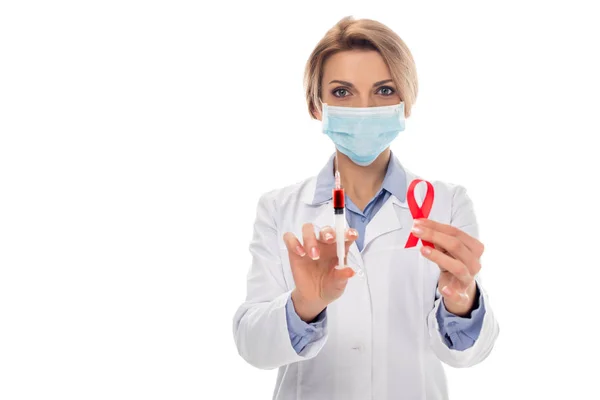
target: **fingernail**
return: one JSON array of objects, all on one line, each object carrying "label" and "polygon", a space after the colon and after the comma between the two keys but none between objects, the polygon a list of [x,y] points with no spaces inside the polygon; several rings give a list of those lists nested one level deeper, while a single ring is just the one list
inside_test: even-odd
[{"label": "fingernail", "polygon": [[[411,231],[418,235],[422,233],[423,232],[421,228],[416,225],[415,225],[414,225],[411,230],[413,230]],[[416,224],[416,220],[415,223]]]},{"label": "fingernail", "polygon": [[358,234],[358,232],[354,229],[350,229],[349,234],[351,236],[357,236]]},{"label": "fingernail", "polygon": [[419,227],[422,223],[422,221],[418,219],[416,219],[413,221],[415,225],[419,225]]},{"label": "fingernail", "polygon": [[302,247],[301,246],[297,246],[296,249],[298,255],[302,257],[303,257],[307,254],[306,253]]},{"label": "fingernail", "polygon": [[325,233],[324,237],[326,241],[331,240],[333,237],[334,236],[330,233]]},{"label": "fingernail", "polygon": [[425,255],[430,255],[431,253],[431,248],[428,246],[423,246],[422,249],[423,253],[427,254]]},{"label": "fingernail", "polygon": [[470,297],[464,292],[459,292],[459,296],[463,299],[467,300]]},{"label": "fingernail", "polygon": [[446,286],[444,286],[441,291],[444,294],[450,296],[452,293],[450,289]]},{"label": "fingernail", "polygon": [[311,257],[314,261],[315,260],[319,259],[319,256],[317,247],[313,247],[311,250]]}]

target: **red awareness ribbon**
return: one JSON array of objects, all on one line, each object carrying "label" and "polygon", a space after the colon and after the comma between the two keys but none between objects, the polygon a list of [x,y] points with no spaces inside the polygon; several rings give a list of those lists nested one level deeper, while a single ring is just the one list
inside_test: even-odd
[{"label": "red awareness ribbon", "polygon": [[[412,215],[413,219],[428,218],[430,212],[433,204],[434,196],[434,190],[433,186],[430,182],[419,179],[414,179],[410,185],[407,194],[407,200],[410,211]],[[427,192],[425,198],[421,207],[418,206],[414,196],[414,192],[416,185],[421,182],[425,182],[427,185]],[[406,243],[405,248],[415,247],[420,239],[411,232]],[[424,246],[428,246],[434,248],[434,245],[430,242],[421,239]]]}]

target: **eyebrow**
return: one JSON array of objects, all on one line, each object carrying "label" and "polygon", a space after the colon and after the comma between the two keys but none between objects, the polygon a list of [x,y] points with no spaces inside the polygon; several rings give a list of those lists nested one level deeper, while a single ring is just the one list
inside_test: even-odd
[{"label": "eyebrow", "polygon": [[[346,81],[338,80],[333,80],[329,82],[329,84],[336,83],[344,85],[349,87],[353,87],[355,86],[351,83]],[[373,87],[378,87],[386,83],[392,82],[394,80],[390,79],[386,79],[386,80],[379,81],[373,84]]]}]

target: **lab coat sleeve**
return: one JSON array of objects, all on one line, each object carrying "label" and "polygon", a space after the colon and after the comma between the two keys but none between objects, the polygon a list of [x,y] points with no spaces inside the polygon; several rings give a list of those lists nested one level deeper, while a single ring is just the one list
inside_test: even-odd
[{"label": "lab coat sleeve", "polygon": [[306,323],[299,317],[294,308],[294,307],[291,297],[286,304],[286,312],[287,324],[291,341],[293,346],[297,353],[301,353],[306,346],[322,337],[324,333],[324,329],[327,322],[326,313],[326,308],[310,323]]},{"label": "lab coat sleeve", "polygon": [[233,320],[234,339],[239,353],[249,364],[261,369],[274,369],[285,365],[315,357],[324,345],[328,337],[328,333],[326,319],[320,336],[309,343],[298,353],[293,347],[287,323],[286,305],[291,295],[285,282],[279,250],[276,222],[277,209],[271,192],[264,195],[259,199],[250,248],[252,262],[247,277],[247,290],[246,299],[235,313]]},{"label": "lab coat sleeve", "polygon": [[[436,316],[442,301],[441,297],[435,300],[434,307],[428,314],[427,321],[430,345],[437,357],[443,362],[452,367],[461,368],[473,366],[485,360],[492,350],[499,333],[499,327],[490,304],[488,295],[482,284],[481,272],[475,277],[482,301],[485,306],[485,311],[479,334],[473,345],[465,350],[450,349],[440,331],[440,327]],[[474,237],[479,238],[478,227],[472,203],[466,192],[465,188],[459,185],[453,186],[452,212],[451,225],[455,226]]]}]

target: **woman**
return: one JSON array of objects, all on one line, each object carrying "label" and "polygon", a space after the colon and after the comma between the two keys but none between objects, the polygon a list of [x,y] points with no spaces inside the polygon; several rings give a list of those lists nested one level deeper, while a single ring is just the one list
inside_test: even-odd
[{"label": "woman", "polygon": [[[432,181],[434,200],[428,218],[413,218],[407,199],[410,183],[420,178],[404,167],[388,148],[391,142],[403,129],[417,95],[417,77],[411,52],[396,34],[377,21],[346,18],[334,26],[317,45],[306,66],[306,98],[311,116],[323,122],[323,131],[336,144],[336,151],[318,174],[300,183],[264,194],[260,199],[251,245],[252,265],[247,278],[247,298],[234,316],[234,337],[240,355],[249,363],[261,369],[279,368],[274,399],[346,400],[353,399],[448,399],[443,362],[454,367],[469,367],[487,358],[500,331],[478,277],[483,246],[477,238],[478,229],[471,202],[463,186]],[[345,238],[337,238],[333,227],[332,191],[335,171],[339,171],[345,194],[345,211],[348,227]],[[336,240],[346,241],[346,265],[337,269]],[[421,182],[414,195],[427,198],[427,182]],[[419,246],[406,246],[411,234],[419,241]]]}]

